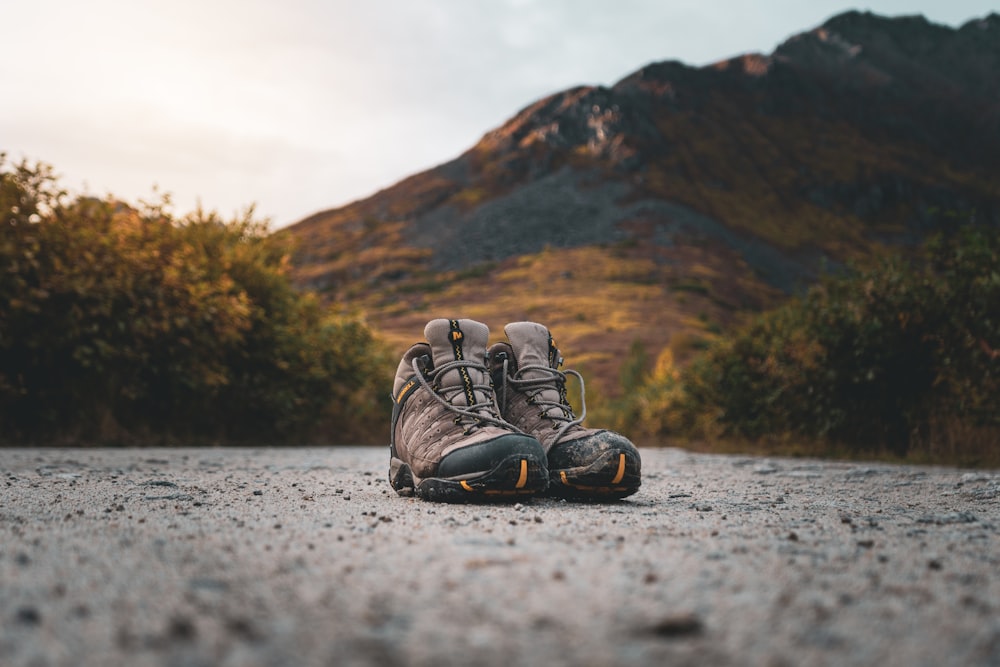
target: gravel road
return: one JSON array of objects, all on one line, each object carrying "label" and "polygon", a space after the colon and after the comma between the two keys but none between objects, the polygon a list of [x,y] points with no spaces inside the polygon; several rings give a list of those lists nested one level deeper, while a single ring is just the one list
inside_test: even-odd
[{"label": "gravel road", "polygon": [[1000,472],[810,460],[701,455],[674,449],[644,449],[644,487],[632,498],[612,504],[577,504],[544,499],[505,505],[442,506],[396,496],[385,481],[388,456],[383,448],[300,448],[292,449],[0,449],[0,666],[84,665],[231,666],[327,665],[1000,665]]}]

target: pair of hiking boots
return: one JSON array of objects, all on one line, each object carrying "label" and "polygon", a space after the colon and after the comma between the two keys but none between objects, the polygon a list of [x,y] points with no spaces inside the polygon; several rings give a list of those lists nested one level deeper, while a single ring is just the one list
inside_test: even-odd
[{"label": "pair of hiking boots", "polygon": [[556,497],[588,499],[616,499],[636,493],[640,485],[640,456],[632,442],[615,432],[584,428],[585,404],[577,418],[567,399],[566,378],[571,374],[584,383],[577,371],[561,371],[562,359],[546,326],[531,322],[510,323],[505,328],[507,342],[496,343],[487,350],[489,331],[486,325],[470,319],[434,319],[425,326],[426,342],[414,344],[403,356],[394,379],[389,481],[399,495],[416,495],[428,501],[463,502],[536,495],[546,491]]}]

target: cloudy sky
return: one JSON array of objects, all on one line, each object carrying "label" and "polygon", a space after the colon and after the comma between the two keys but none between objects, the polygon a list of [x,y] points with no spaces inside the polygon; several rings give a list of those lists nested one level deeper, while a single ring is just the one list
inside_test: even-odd
[{"label": "cloudy sky", "polygon": [[230,218],[251,203],[277,227],[370,194],[409,175],[455,157],[533,100],[578,84],[609,85],[649,62],[675,58],[698,66],[750,51],[769,52],[788,36],[813,27],[847,8],[869,9],[884,15],[920,14],[953,27],[990,12],[996,0],[875,0],[858,6],[832,0],[482,0],[3,0],[0,67],[0,150],[16,161],[26,158],[52,164],[70,192],[116,196],[132,202],[153,197],[153,188],[172,194],[176,214],[189,212],[199,203]]}]

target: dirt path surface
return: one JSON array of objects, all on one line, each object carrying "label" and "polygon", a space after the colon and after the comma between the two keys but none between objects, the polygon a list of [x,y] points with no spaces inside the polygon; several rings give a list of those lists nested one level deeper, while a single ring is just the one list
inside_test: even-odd
[{"label": "dirt path surface", "polygon": [[1000,472],[689,454],[677,449],[643,450],[644,486],[632,499],[612,504],[576,504],[543,499],[513,505],[449,506],[396,497],[385,480],[388,456],[382,449],[0,450],[0,666],[84,665],[251,666],[306,665],[1000,665]]}]

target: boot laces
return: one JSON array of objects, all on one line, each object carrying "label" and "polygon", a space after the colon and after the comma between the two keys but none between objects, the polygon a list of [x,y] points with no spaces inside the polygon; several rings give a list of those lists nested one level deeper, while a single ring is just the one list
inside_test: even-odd
[{"label": "boot laces", "polygon": [[[454,405],[450,399],[464,392],[461,387],[442,388],[436,384],[437,378],[450,371],[464,367],[480,371],[484,377],[489,377],[484,365],[468,360],[458,360],[445,363],[439,367],[429,370],[422,366],[420,357],[411,361],[416,377],[421,386],[429,391],[434,400],[451,412],[456,413],[455,424],[466,424],[463,435],[469,435],[485,423],[495,425],[519,433],[523,432],[499,416],[500,410],[492,385],[486,384],[472,384],[473,393],[478,397],[482,395],[488,396],[490,400],[478,402],[468,406]],[[450,393],[446,398],[441,394],[445,392]]]},{"label": "boot laces", "polygon": [[[582,423],[586,416],[585,386],[582,374],[569,368],[563,371],[546,366],[532,364],[521,366],[513,376],[508,375],[509,360],[504,357],[503,364],[502,402],[506,397],[506,386],[508,382],[516,389],[526,393],[533,404],[542,408],[542,416],[555,422],[552,427],[558,430],[553,442],[557,442],[572,428]],[[567,400],[555,401],[543,400],[540,395],[543,389],[556,389],[561,398],[565,399],[565,383],[568,375],[572,375],[579,381],[580,387],[581,415],[577,418]],[[528,371],[541,371],[544,377],[530,378],[522,377]],[[549,410],[554,407],[559,408],[559,412]]]}]

